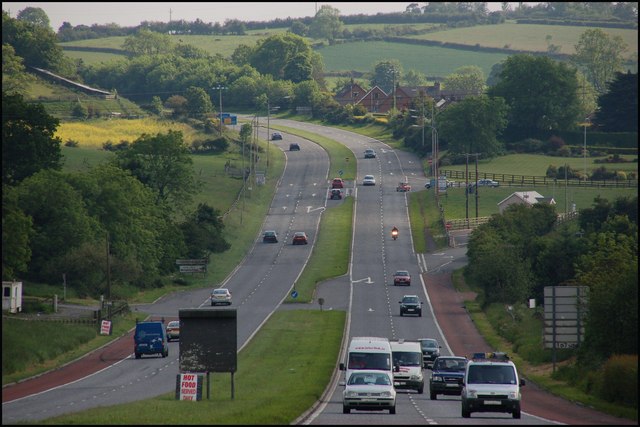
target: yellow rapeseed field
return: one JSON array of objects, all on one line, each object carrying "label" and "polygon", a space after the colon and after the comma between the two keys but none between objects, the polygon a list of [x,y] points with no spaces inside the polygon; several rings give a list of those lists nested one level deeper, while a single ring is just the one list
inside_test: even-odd
[{"label": "yellow rapeseed field", "polygon": [[106,142],[117,144],[125,140],[131,143],[140,137],[143,133],[154,135],[161,133],[166,133],[170,130],[182,131],[185,143],[190,144],[198,132],[191,127],[183,123],[171,121],[160,121],[148,118],[143,119],[98,119],[79,122],[61,122],[55,135],[61,139],[63,144],[70,140],[77,142],[81,147],[101,149]]}]

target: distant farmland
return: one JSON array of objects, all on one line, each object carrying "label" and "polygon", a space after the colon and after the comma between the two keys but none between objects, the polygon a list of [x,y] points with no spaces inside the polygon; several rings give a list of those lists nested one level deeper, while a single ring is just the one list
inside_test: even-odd
[{"label": "distant farmland", "polygon": [[[398,59],[402,64],[405,72],[412,69],[424,73],[428,76],[444,77],[463,65],[478,65],[488,77],[493,65],[505,59],[510,54],[469,51],[446,48],[376,41],[352,42],[323,47],[317,51],[324,57],[325,71],[331,72],[352,70],[369,73],[376,62],[386,59]],[[573,54],[575,45],[584,31],[593,27],[585,27],[550,25],[517,24],[510,22],[503,24],[450,29],[413,36],[403,36],[408,39],[430,40],[488,47],[503,48],[508,45],[510,49],[537,52],[545,52],[549,44],[560,46],[561,54]],[[228,58],[241,43],[252,46],[259,40],[273,34],[285,32],[284,28],[250,31],[244,36],[228,35],[196,36],[182,35],[170,36],[173,42],[193,45],[211,54],[218,54]],[[623,56],[632,58],[631,72],[637,72],[637,30],[602,28],[609,35],[620,35],[629,47]],[[59,43],[62,48],[71,46],[121,49],[126,37],[106,38]],[[71,51],[67,50],[66,54],[73,58],[81,58],[87,65],[125,57],[112,53]],[[352,31],[357,28],[374,28],[381,29],[388,26],[406,26],[402,24],[357,24],[344,27]],[[433,24],[406,25],[413,28],[427,28]]]},{"label": "distant farmland", "polygon": [[468,65],[478,65],[488,77],[493,65],[507,58],[508,54],[489,53],[425,46],[375,41],[376,42],[357,42],[328,46],[318,50],[323,57],[326,71],[343,71],[352,70],[364,72],[371,72],[376,62],[387,59],[398,59],[402,65],[405,73],[410,70],[415,70],[430,76],[445,76],[452,73],[458,67]]},{"label": "distant farmland", "polygon": [[[578,42],[582,34],[588,29],[592,29],[596,27],[588,27],[505,23],[494,25],[484,25],[462,28],[458,28],[412,36],[404,36],[409,38],[457,43],[487,47],[503,48],[508,44],[511,49],[542,52],[547,52],[547,37],[550,36],[549,43],[561,47],[559,54],[575,54],[574,47]],[[605,28],[599,28],[611,36],[620,35],[628,46],[624,56],[630,58],[634,53],[637,61],[638,43],[638,31],[629,29]]]}]

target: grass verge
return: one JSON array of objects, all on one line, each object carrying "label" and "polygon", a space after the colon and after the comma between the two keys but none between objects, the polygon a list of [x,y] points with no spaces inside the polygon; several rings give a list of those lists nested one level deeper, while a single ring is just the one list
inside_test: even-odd
[{"label": "grass verge", "polygon": [[211,398],[194,404],[176,400],[173,392],[155,398],[128,404],[118,405],[115,411],[110,407],[93,409],[74,414],[52,418],[37,424],[130,424],[133,419],[136,424],[170,424],[179,425],[194,424],[251,425],[268,424],[285,425],[291,423],[315,403],[324,391],[338,362],[337,358],[341,344],[346,313],[342,311],[288,310],[275,313],[238,357],[238,370],[235,375],[235,398],[231,399],[230,374],[212,374]]}]

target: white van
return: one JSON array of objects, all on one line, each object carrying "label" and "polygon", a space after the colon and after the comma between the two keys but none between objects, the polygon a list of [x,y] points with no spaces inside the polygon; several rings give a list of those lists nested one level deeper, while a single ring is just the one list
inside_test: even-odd
[{"label": "white van", "polygon": [[414,389],[421,395],[424,389],[424,382],[422,353],[421,344],[417,341],[406,341],[401,339],[397,341],[390,341],[392,352],[392,358],[394,369],[394,386],[398,389]]},{"label": "white van", "polygon": [[386,371],[393,375],[392,354],[390,343],[387,338],[379,337],[353,337],[349,345],[346,358],[346,363],[340,363],[340,370],[345,371],[345,379],[339,384],[344,385],[354,371],[361,370],[377,370]]}]

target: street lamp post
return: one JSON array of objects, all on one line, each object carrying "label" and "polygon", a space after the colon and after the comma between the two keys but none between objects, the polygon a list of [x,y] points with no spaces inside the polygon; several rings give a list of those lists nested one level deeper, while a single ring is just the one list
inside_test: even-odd
[{"label": "street lamp post", "polygon": [[587,127],[590,123],[590,119],[587,117],[584,122],[584,135],[583,152],[583,156],[584,176],[584,180],[586,183],[587,175],[587,167],[586,156],[587,150],[586,146],[587,134]]},{"label": "street lamp post", "polygon": [[221,85],[216,86],[212,89],[216,90],[219,90],[219,103],[220,109],[219,113],[220,129],[219,127],[220,136],[222,136],[223,132],[223,126],[222,105],[222,90],[226,90],[228,88]]}]

